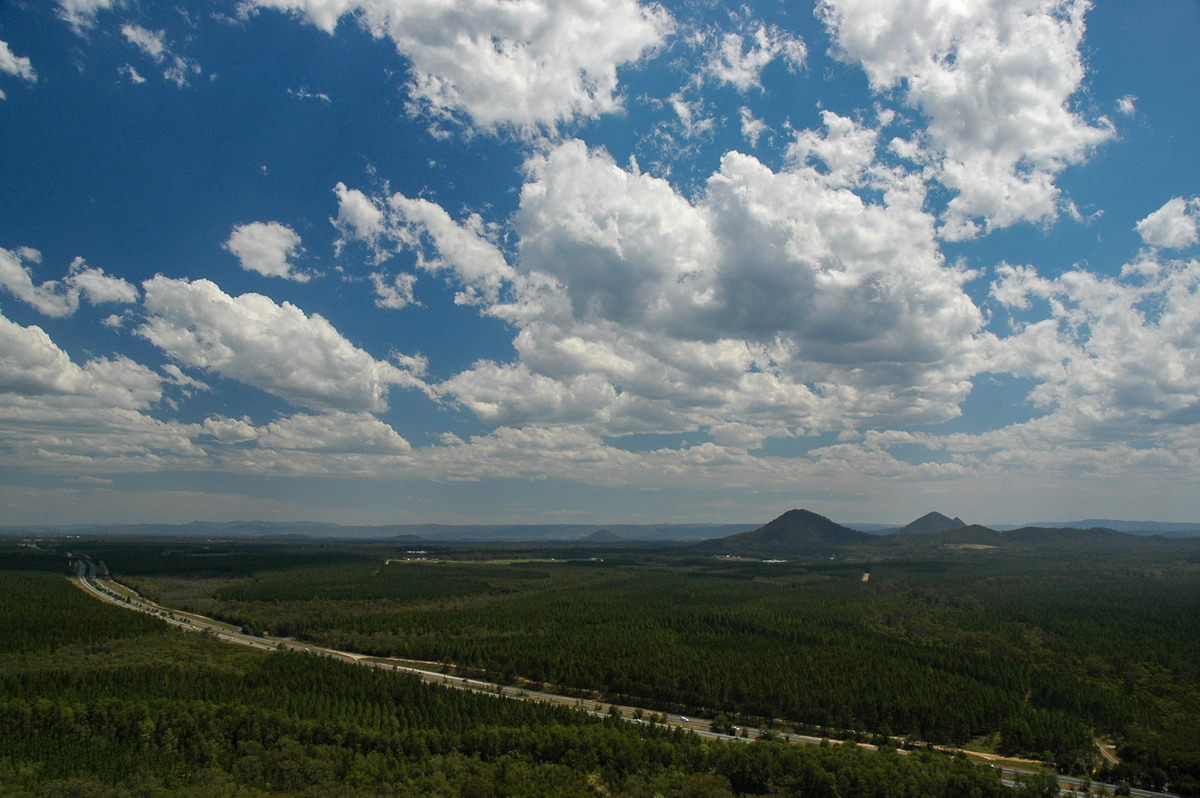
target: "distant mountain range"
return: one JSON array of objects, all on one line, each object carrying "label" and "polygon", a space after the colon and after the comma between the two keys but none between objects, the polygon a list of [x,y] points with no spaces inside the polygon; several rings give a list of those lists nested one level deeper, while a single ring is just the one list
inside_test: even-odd
[{"label": "distant mountain range", "polygon": [[963,530],[975,530],[981,544],[986,535],[1003,533],[1010,543],[1034,533],[1025,531],[1036,528],[1043,539],[1065,539],[1053,530],[1108,530],[1129,535],[1177,538],[1200,537],[1200,524],[1124,521],[1092,519],[1069,523],[1051,522],[1023,525],[967,525],[962,519],[931,512],[903,526],[872,524],[838,524],[809,510],[792,510],[766,524],[639,524],[447,525],[442,524],[342,525],[317,522],[194,522],[186,524],[0,526],[0,535],[36,537],[73,535],[91,537],[155,537],[222,538],[420,542],[546,542],[574,542],[592,544],[703,542],[711,549],[744,547],[746,551],[768,550],[777,543],[795,550],[817,552],[830,546],[871,545],[871,540],[949,535],[944,542]]},{"label": "distant mountain range", "polygon": [[[988,524],[988,528],[999,531],[1005,531],[1026,528],[1066,528],[1085,529],[1104,528],[1136,535],[1158,535],[1166,537],[1191,537],[1200,536],[1200,522],[1190,523],[1175,523],[1144,521],[1127,521],[1108,519],[1086,519],[1072,522],[1035,522],[1020,524]],[[906,531],[917,531],[910,528],[933,516],[963,526],[967,525],[958,518],[949,519],[945,516],[937,512],[928,514],[906,526],[864,523],[852,523],[845,525],[852,529],[877,535],[888,535]]]},{"label": "distant mountain range", "polygon": [[171,537],[237,539],[309,539],[414,542],[586,542],[592,543],[696,541],[741,532],[753,528],[756,524],[680,524],[638,525],[606,524],[482,525],[407,524],[369,526],[356,526],[314,522],[253,522],[193,522],[179,525],[157,524],[61,525],[0,527],[1,535],[35,537],[54,536],[167,538]]},{"label": "distant mountain range", "polygon": [[1118,550],[1157,544],[1174,546],[1200,543],[1197,539],[1182,540],[1156,536],[1138,535],[1099,526],[1089,528],[1029,526],[1004,530],[965,524],[959,519],[932,512],[889,534],[871,534],[842,525],[810,511],[796,509],[786,513],[757,529],[691,545],[696,552],[771,559],[845,553],[864,555],[894,554],[940,550],[991,550],[1056,552]]},{"label": "distant mountain range", "polygon": [[[1139,521],[1126,521],[1107,519],[1088,519],[1079,521],[1066,523],[1060,522],[1042,522],[1019,525],[1026,527],[1053,528],[1078,528],[1082,529],[1105,528],[1137,535],[1160,535],[1168,537],[1185,537],[1200,536],[1200,523],[1174,523]],[[1017,525],[992,525],[992,529],[1007,530],[1019,528]]]}]

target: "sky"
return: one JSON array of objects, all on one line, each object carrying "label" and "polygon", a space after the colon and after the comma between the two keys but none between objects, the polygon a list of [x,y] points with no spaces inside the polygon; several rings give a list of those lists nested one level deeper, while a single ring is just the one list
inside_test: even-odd
[{"label": "sky", "polygon": [[8,0],[0,15],[0,525],[264,520],[348,523],[760,523],[798,506],[847,522],[905,523],[933,509],[978,524],[1111,519],[1200,522],[1200,1],[1088,2],[1081,0],[820,0],[816,3],[598,0]]}]

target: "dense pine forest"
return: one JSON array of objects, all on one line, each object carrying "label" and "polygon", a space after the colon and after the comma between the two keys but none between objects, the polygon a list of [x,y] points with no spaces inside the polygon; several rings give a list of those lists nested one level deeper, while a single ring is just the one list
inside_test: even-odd
[{"label": "dense pine forest", "polygon": [[1054,556],[963,548],[868,559],[860,555],[778,562],[703,555],[669,547],[446,547],[414,556],[396,545],[177,541],[76,541],[126,584],[167,605],[216,616],[256,633],[295,637],[362,653],[448,663],[458,673],[716,719],[720,723],[879,743],[880,754],[848,746],[796,746],[782,742],[716,743],[661,726],[597,719],[581,712],[427,686],[407,677],[297,654],[244,651],[90,599],[67,581],[64,548],[6,552],[1,579],[0,784],[10,792],[36,794],[48,784],[90,784],[101,794],[294,794],[535,795],[1013,795],[992,770],[928,748],[939,743],[1044,760],[1061,770],[1200,796],[1200,557],[1187,548]]}]

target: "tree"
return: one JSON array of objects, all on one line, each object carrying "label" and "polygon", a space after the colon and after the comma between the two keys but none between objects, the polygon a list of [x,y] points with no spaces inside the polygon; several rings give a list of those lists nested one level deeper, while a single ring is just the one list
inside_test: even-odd
[{"label": "tree", "polygon": [[1037,772],[1018,775],[1015,780],[1017,787],[1016,795],[1020,798],[1054,798],[1060,795],[1060,789],[1056,777],[1050,772]]}]

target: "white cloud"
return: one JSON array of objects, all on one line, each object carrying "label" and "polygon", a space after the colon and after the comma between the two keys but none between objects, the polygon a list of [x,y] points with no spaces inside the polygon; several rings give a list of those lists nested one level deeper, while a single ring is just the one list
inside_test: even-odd
[{"label": "white cloud", "polygon": [[370,275],[376,294],[375,304],[380,307],[391,309],[401,309],[410,305],[419,305],[414,296],[414,288],[416,280],[416,275],[403,272],[395,275],[390,279],[381,272],[374,272]]},{"label": "white cloud", "polygon": [[410,372],[374,358],[345,339],[331,324],[319,315],[308,315],[290,303],[277,304],[267,297],[253,293],[231,298],[208,280],[176,280],[158,276],[144,283],[146,322],[136,332],[188,367],[204,369],[252,385],[295,404],[319,410],[332,410],[380,412],[387,408],[387,394],[391,385],[422,389],[426,386]]},{"label": "white cloud", "polygon": [[201,74],[202,69],[199,63],[187,57],[175,55],[171,59],[170,64],[164,69],[163,78],[169,81],[175,83],[177,87],[182,88],[188,85],[189,78]]},{"label": "white cloud", "polygon": [[205,451],[191,442],[197,431],[197,426],[171,421],[160,421],[145,413],[117,408],[86,409],[60,408],[52,405],[33,408],[13,402],[0,402],[0,439],[3,443],[0,461],[10,467],[64,473],[85,473],[97,471],[152,472],[169,469],[193,468],[204,465]]},{"label": "white cloud", "polygon": [[[593,433],[579,426],[562,425],[557,427],[500,428],[488,434],[421,452],[423,469],[446,480],[473,481],[493,478],[510,479],[544,479],[549,477],[583,481],[592,484],[634,484],[653,473],[645,458],[607,446]],[[662,473],[652,475],[660,478]]]},{"label": "white cloud", "polygon": [[156,62],[162,62],[169,51],[165,41],[165,31],[152,31],[137,25],[128,23],[122,26],[121,31],[127,41],[131,43]]},{"label": "white cloud", "polygon": [[495,301],[502,283],[511,278],[512,271],[499,249],[489,236],[481,217],[474,213],[461,223],[455,222],[443,208],[427,200],[409,198],[397,193],[392,195],[388,201],[393,230],[403,242],[417,251],[420,266],[429,272],[451,271],[468,290],[459,294],[455,301],[471,304],[486,300]]},{"label": "white cloud", "polygon": [[69,294],[82,294],[93,304],[104,302],[133,303],[137,301],[139,296],[137,288],[123,279],[107,276],[102,269],[88,267],[83,258],[76,258],[71,264],[66,281]]},{"label": "white cloud", "polygon": [[377,263],[387,259],[391,253],[380,248],[379,238],[387,232],[383,208],[358,189],[349,189],[344,183],[338,182],[334,189],[339,205],[338,216],[330,221],[340,233],[340,237],[335,243],[335,254],[341,256],[343,249],[350,240],[357,240],[366,244],[373,253],[372,262]]},{"label": "white cloud", "polygon": [[88,486],[106,486],[114,484],[113,480],[109,479],[89,476],[81,476],[65,480],[68,484],[76,484]]},{"label": "white cloud", "polygon": [[223,246],[240,260],[243,269],[260,273],[265,276],[272,276],[302,282],[308,281],[312,275],[294,270],[292,260],[304,252],[299,235],[288,226],[273,221],[269,222],[254,222],[234,227],[229,238]]},{"label": "white cloud", "polygon": [[95,16],[99,11],[111,9],[120,5],[120,0],[57,0],[60,18],[70,24],[76,33],[82,35],[85,30],[92,27],[95,23]]},{"label": "white cloud", "polygon": [[11,408],[14,397],[30,400],[37,404],[67,409],[108,408],[139,410],[147,408],[161,398],[161,379],[150,370],[124,357],[91,359],[82,366],[73,363],[68,354],[58,347],[40,326],[23,327],[0,315],[0,396],[0,404]]},{"label": "white cloud", "polygon": [[204,434],[212,437],[219,443],[226,445],[233,445],[255,440],[259,437],[259,432],[247,418],[235,419],[224,417],[210,417],[205,419],[202,425]]},{"label": "white cloud", "polygon": [[37,82],[37,75],[28,57],[18,57],[11,50],[7,42],[0,40],[0,72],[21,78],[31,83]]},{"label": "white cloud", "polygon": [[267,448],[328,452],[390,454],[400,454],[410,451],[411,445],[391,427],[368,413],[351,413],[335,411],[319,415],[299,414],[270,423],[258,436],[260,445]]},{"label": "white cloud", "polygon": [[[830,141],[812,137],[805,152],[822,152],[839,167],[824,174],[805,162],[777,174],[750,156],[728,153],[700,199],[691,202],[662,180],[630,170],[572,140],[530,160],[515,223],[520,252],[510,298],[486,310],[516,326],[516,364],[481,363],[438,387],[490,424],[581,424],[600,433],[716,431],[728,439],[734,421],[776,434],[898,421],[917,423],[953,418],[980,363],[981,314],[961,289],[968,275],[943,263],[934,241],[934,220],[923,211],[924,190],[920,180],[866,166],[846,140],[859,141],[869,151],[873,136],[856,136],[840,117],[831,117]],[[843,185],[849,179],[881,191],[886,201],[870,205]],[[741,440],[761,439],[742,427]]]},{"label": "white cloud", "polygon": [[[121,31],[126,40],[137,48],[157,64],[165,64],[162,72],[164,79],[174,83],[180,88],[187,86],[190,78],[203,72],[200,64],[191,58],[173,53],[167,42],[164,30],[153,31],[136,24],[127,23],[122,26]],[[135,84],[144,83],[146,79],[129,64],[118,69]]]},{"label": "white cloud", "polygon": [[607,379],[597,374],[587,374],[556,378],[533,373],[523,364],[505,366],[483,361],[469,371],[456,376],[440,386],[441,390],[457,396],[464,405],[488,425],[526,424],[553,425],[576,422],[581,419],[593,419],[607,411],[617,399],[617,393]]},{"label": "white cloud", "polygon": [[762,120],[755,118],[751,110],[746,107],[742,107],[739,112],[741,123],[741,132],[743,136],[752,147],[757,147],[762,134],[767,131],[767,126]]},{"label": "white cloud", "polygon": [[465,118],[480,129],[506,128],[528,133],[582,117],[589,118],[620,109],[617,68],[640,58],[663,40],[673,24],[668,14],[658,6],[643,6],[632,0],[599,3],[589,0],[543,3],[532,0],[469,0],[465,2],[439,0],[418,4],[397,0],[259,0],[243,3],[243,9],[273,8],[302,15],[307,22],[331,34],[343,16],[350,15],[377,37],[388,37],[413,68],[408,90],[413,102],[438,118]]},{"label": "white cloud", "polygon": [[131,83],[138,85],[146,83],[146,78],[139,73],[132,65],[126,64],[118,67],[118,73],[127,77]]},{"label": "white cloud", "polygon": [[1200,241],[1200,233],[1197,228],[1200,224],[1200,199],[1194,198],[1187,200],[1176,196],[1160,208],[1136,223],[1136,229],[1145,243],[1151,246],[1177,249],[1187,247]]},{"label": "white cloud", "polygon": [[684,138],[696,138],[710,135],[715,128],[715,119],[710,115],[705,114],[704,103],[702,99],[688,101],[681,92],[670,95],[669,103],[679,119],[679,128]]},{"label": "white cloud", "polygon": [[166,376],[168,381],[177,386],[183,389],[185,395],[190,395],[197,391],[207,391],[211,388],[204,383],[184,373],[177,365],[168,363],[163,366],[162,370]]},{"label": "white cloud", "polygon": [[[348,189],[340,182],[334,190],[339,199],[339,215],[333,222],[341,235],[334,248],[340,254],[349,241],[358,240],[372,250],[372,262],[381,262],[400,249],[407,249],[416,253],[418,267],[430,273],[449,272],[464,289],[455,296],[458,304],[477,304],[496,301],[502,285],[511,279],[513,272],[479,214],[472,214],[459,224],[438,204],[419,198],[410,198],[398,193],[382,201],[376,201],[357,190]],[[389,281],[380,273],[372,275],[381,306],[402,307],[413,302],[412,288],[415,277],[402,274]]]},{"label": "white cloud", "polygon": [[876,93],[899,92],[904,102],[928,115],[928,148],[938,167],[932,176],[956,194],[944,214],[942,236],[950,240],[972,238],[983,229],[1003,228],[1022,221],[1048,221],[1057,217],[1061,194],[1053,180],[1066,166],[1083,161],[1092,149],[1114,135],[1112,127],[1105,118],[1091,124],[1071,108],[1069,99],[1079,91],[1085,71],[1079,51],[1088,0],[990,0],[980,3],[915,0],[898,4],[876,0],[821,0],[817,13],[829,28],[838,57],[862,64]]},{"label": "white cloud", "polygon": [[317,99],[327,104],[331,104],[331,99],[325,92],[313,92],[304,86],[294,90],[290,88],[286,89],[288,94],[299,99]]},{"label": "white cloud", "polygon": [[41,262],[41,253],[25,246],[11,251],[0,247],[0,284],[21,300],[26,302],[45,315],[53,317],[66,317],[78,310],[80,297],[84,296],[93,304],[104,302],[132,303],[137,301],[138,293],[134,286],[122,279],[108,276],[102,270],[88,267],[82,258],[75,259],[63,281],[48,281],[38,285],[34,284],[30,267]]},{"label": "white cloud", "polygon": [[991,370],[1035,378],[1037,384],[1028,397],[1032,403],[1050,412],[1037,434],[1061,441],[1149,440],[1172,434],[1172,427],[1198,427],[1200,413],[1200,260],[1139,264],[1124,277],[1103,277],[1078,269],[1052,279],[1041,277],[1030,267],[1001,266],[992,294],[1009,307],[1028,308],[1034,303],[1047,308],[1049,317],[1041,321],[1015,324],[1014,335],[996,341]]},{"label": "white cloud", "polygon": [[1136,110],[1136,102],[1138,98],[1135,95],[1129,94],[1120,98],[1117,102],[1117,108],[1118,112],[1125,116],[1131,116],[1135,114]]},{"label": "white cloud", "polygon": [[803,41],[773,26],[768,26],[760,22],[754,25],[743,25],[743,30],[725,32],[720,35],[715,46],[706,59],[706,70],[708,75],[720,82],[727,83],[744,92],[761,86],[761,73],[766,66],[778,58],[782,58],[792,70],[801,69],[807,56],[807,48]]},{"label": "white cloud", "polygon": [[854,186],[860,184],[864,173],[875,161],[878,131],[861,126],[850,119],[829,111],[822,111],[822,118],[825,128],[824,132],[809,130],[800,131],[788,149],[788,158],[795,162],[820,161],[828,167],[830,183],[841,186]]}]

